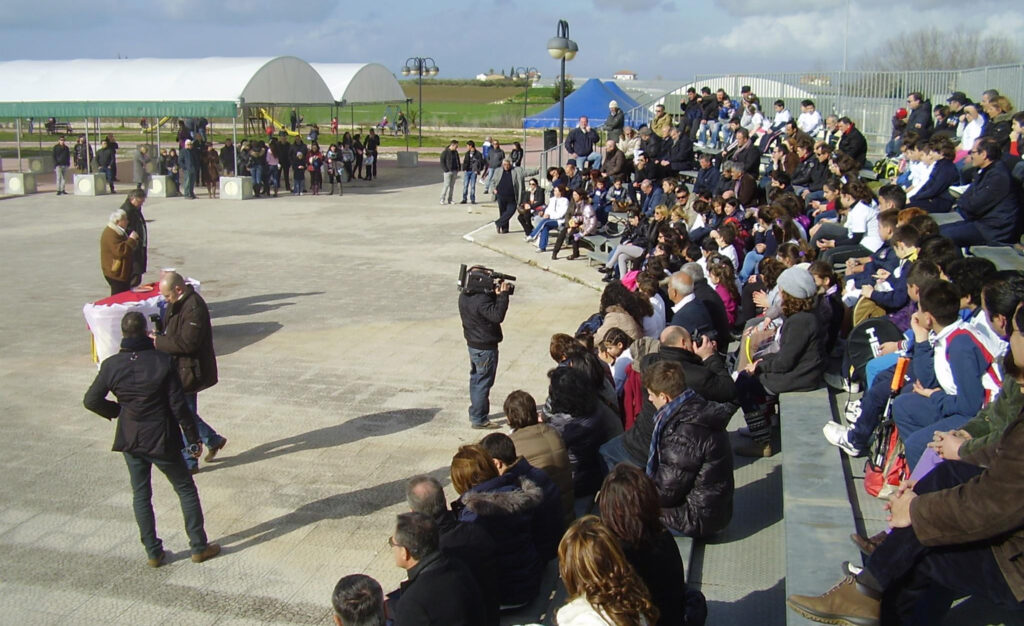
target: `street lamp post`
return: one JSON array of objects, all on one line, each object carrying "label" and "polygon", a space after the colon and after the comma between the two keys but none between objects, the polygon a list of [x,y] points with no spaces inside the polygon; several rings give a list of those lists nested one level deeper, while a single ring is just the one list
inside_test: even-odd
[{"label": "street lamp post", "polygon": [[559,20],[557,25],[556,36],[550,39],[547,44],[547,48],[551,57],[560,60],[560,78],[559,91],[560,95],[559,122],[559,166],[562,166],[562,154],[561,147],[563,143],[565,86],[565,63],[572,60],[578,51],[578,44],[569,38],[569,26],[567,20]]},{"label": "street lamp post", "polygon": [[523,141],[524,147],[527,139],[526,132],[525,120],[528,114],[528,92],[531,82],[531,77],[540,78],[540,74],[538,69],[534,67],[518,67],[514,69],[514,74],[525,81],[524,88]]},{"label": "street lamp post", "polygon": [[419,90],[419,103],[418,124],[419,146],[422,147],[422,126],[423,122],[422,101],[422,79],[425,74],[432,77],[438,74],[439,70],[435,62],[432,58],[411,57],[406,60],[401,72],[403,76],[408,76],[414,74],[418,76]]}]

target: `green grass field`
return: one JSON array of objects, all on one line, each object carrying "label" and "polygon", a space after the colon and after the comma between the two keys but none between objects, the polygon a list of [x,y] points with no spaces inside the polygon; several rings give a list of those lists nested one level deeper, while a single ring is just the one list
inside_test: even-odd
[{"label": "green grass field", "polygon": [[[423,133],[435,132],[440,126],[464,126],[478,128],[511,129],[522,128],[523,106],[523,88],[514,86],[448,85],[423,82]],[[337,115],[339,125],[343,130],[358,129],[365,133],[369,126],[379,123],[387,111],[390,120],[396,119],[398,108],[406,111],[406,104],[397,102],[392,105],[376,105],[337,108],[327,107],[302,107],[298,109],[306,124],[319,124],[322,134],[330,128],[332,115]],[[136,119],[103,119],[102,124],[103,132],[114,132],[120,140],[131,141],[152,140],[153,133],[141,133]],[[526,116],[536,114],[552,106],[555,101],[551,96],[552,88],[530,88]],[[412,100],[408,105],[412,132],[416,133],[419,113],[419,87],[415,81],[403,81],[400,86]],[[27,144],[42,140],[44,145],[55,142],[56,136],[36,133],[29,135],[27,125],[23,123],[23,141]],[[212,119],[214,136],[230,136],[230,121]],[[161,142],[172,140],[176,128],[172,120],[161,126]],[[287,125],[290,107],[280,107],[270,110],[270,115]],[[0,141],[11,141],[15,140],[14,129],[0,129]],[[70,120],[78,133],[83,126],[82,120]],[[245,133],[245,120],[239,119],[240,135]]]}]

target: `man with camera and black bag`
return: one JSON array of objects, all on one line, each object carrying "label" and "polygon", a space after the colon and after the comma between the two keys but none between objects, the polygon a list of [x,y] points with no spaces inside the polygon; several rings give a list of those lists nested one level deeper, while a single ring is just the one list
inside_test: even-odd
[{"label": "man with camera and black bag", "polygon": [[500,427],[488,419],[489,409],[489,392],[495,381],[498,359],[498,345],[503,339],[501,325],[508,309],[509,297],[514,291],[514,276],[505,275],[480,266],[474,266],[468,269],[462,264],[459,283],[460,290],[459,310],[471,362],[470,379],[470,397],[469,418],[473,429],[491,429]]},{"label": "man with camera and black bag", "polygon": [[[227,439],[220,435],[199,416],[197,408],[197,393],[218,383],[217,365],[212,336],[212,326],[208,307],[203,299],[177,272],[169,271],[162,276],[158,287],[168,306],[163,330],[151,334],[157,349],[174,357],[188,406],[192,411],[200,438],[207,447],[206,462],[210,462],[227,443]],[[188,470],[194,474],[199,470],[198,458],[183,453]]]}]

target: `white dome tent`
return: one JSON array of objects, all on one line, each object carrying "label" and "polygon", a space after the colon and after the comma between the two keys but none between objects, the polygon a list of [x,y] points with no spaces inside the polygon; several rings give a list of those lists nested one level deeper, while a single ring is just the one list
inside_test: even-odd
[{"label": "white dome tent", "polygon": [[131,59],[120,60],[88,59],[46,61],[26,60],[0,62],[0,117],[18,118],[18,155],[20,164],[20,119],[26,117],[44,118],[153,117],[167,116],[232,118],[234,123],[243,105],[333,105],[334,98],[326,83],[310,64],[294,56],[259,58]]}]

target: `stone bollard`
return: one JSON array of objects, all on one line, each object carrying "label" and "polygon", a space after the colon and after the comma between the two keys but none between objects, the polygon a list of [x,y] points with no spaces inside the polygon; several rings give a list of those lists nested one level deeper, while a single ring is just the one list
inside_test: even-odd
[{"label": "stone bollard", "polygon": [[172,177],[165,175],[149,175],[147,182],[147,197],[173,197],[179,194],[178,188]]},{"label": "stone bollard", "polygon": [[55,168],[55,163],[52,155],[44,154],[45,155],[31,156],[27,157],[28,171],[35,174],[49,172],[53,172]]},{"label": "stone bollard", "polygon": [[227,177],[221,176],[219,185],[220,199],[233,200],[242,200],[254,198],[251,177]]},{"label": "stone bollard", "polygon": [[100,172],[95,174],[74,174],[74,195],[83,196],[92,196],[105,195],[109,193],[109,189],[105,175]]},{"label": "stone bollard", "polygon": [[419,152],[397,152],[398,160],[398,166],[405,168],[418,166],[418,160]]}]

